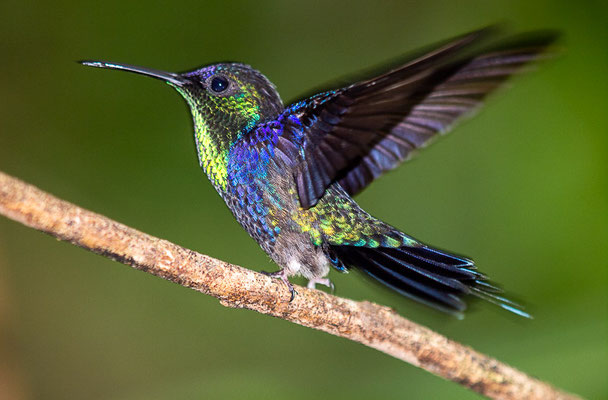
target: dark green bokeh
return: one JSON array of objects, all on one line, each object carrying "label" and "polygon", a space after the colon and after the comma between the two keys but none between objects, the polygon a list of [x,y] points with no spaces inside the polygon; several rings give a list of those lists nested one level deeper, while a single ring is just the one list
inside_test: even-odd
[{"label": "dark green bokeh", "polygon": [[[420,47],[498,21],[507,21],[513,31],[556,27],[564,32],[564,55],[514,82],[513,88],[493,97],[484,111],[403,167],[380,180],[358,198],[366,209],[423,241],[473,257],[485,272],[531,304],[534,321],[524,321],[480,304],[462,322],[404,300],[356,276],[332,273],[339,295],[391,305],[410,318],[549,382],[592,399],[607,396],[607,203],[608,63],[607,10],[597,2],[546,1],[374,2],[142,2],[106,1],[86,6],[77,1],[39,2],[4,0],[0,5],[0,169],[75,203],[146,232],[228,261],[257,269],[275,268],[235,221],[198,168],[193,146],[190,117],[180,97],[160,82],[124,73],[83,68],[73,61],[84,58],[105,59],[177,71],[216,61],[239,60],[259,68],[277,85],[286,102],[321,84]],[[0,218],[0,278],[9,291],[14,337],[31,398],[58,399],[325,398],[428,398],[457,399],[476,398],[476,394],[361,345],[250,312],[225,309],[213,299],[113,262]]]}]

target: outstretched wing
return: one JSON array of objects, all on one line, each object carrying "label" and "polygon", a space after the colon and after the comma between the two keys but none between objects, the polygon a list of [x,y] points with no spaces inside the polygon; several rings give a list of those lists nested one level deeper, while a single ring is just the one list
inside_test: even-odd
[{"label": "outstretched wing", "polygon": [[414,150],[425,146],[436,134],[447,132],[458,118],[476,109],[485,97],[526,64],[536,59],[555,38],[555,34],[542,34],[495,50],[462,55],[485,34],[482,30],[458,38],[389,72],[341,89],[321,93],[291,106],[285,111],[298,118],[302,125],[304,136],[294,175],[301,204],[305,209],[314,206],[330,184],[337,180],[350,195],[358,193],[377,177],[408,159]]}]

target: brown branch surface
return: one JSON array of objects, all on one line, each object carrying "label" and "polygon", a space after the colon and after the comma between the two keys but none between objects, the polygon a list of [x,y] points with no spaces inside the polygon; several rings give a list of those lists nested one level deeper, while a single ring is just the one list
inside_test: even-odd
[{"label": "brown branch surface", "polygon": [[378,350],[494,399],[576,399],[580,397],[560,391],[552,386],[406,319],[389,308],[368,302],[358,302],[338,297],[320,291],[297,287],[298,295],[289,303],[289,292],[283,284],[262,274],[203,255],[158,238],[146,234],[57,198],[35,187],[0,172],[0,214],[33,228],[133,267],[217,298],[223,306],[249,309],[355,341]]}]

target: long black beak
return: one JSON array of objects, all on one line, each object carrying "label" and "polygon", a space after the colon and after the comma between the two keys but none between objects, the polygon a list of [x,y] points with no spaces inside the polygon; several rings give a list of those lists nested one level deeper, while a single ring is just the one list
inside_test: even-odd
[{"label": "long black beak", "polygon": [[187,79],[177,74],[162,71],[149,68],[134,66],[126,64],[120,64],[108,62],[83,60],[84,61],[79,61],[80,64],[93,67],[120,70],[131,72],[151,77],[162,80],[175,86],[181,87],[191,82]]}]

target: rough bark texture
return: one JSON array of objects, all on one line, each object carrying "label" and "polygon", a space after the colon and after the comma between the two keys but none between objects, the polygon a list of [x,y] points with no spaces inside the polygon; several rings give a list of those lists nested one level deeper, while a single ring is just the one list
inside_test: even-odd
[{"label": "rough bark texture", "polygon": [[496,399],[575,399],[579,397],[561,391],[500,362],[403,318],[389,308],[367,302],[358,302],[330,295],[324,292],[297,287],[298,294],[292,302],[288,302],[290,295],[284,284],[262,274],[203,255],[141,232],[57,198],[34,187],[0,172],[0,214],[33,228],[120,262],[187,287],[218,298],[223,306],[250,309],[364,344],[444,378],[458,383],[488,397]]}]

